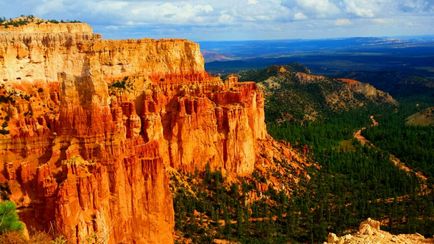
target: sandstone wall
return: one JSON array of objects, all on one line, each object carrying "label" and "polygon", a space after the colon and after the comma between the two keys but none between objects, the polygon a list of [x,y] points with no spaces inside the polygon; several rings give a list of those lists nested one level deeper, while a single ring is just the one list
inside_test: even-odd
[{"label": "sandstone wall", "polygon": [[[135,40],[115,41],[103,40],[84,24],[48,24],[38,27],[32,25],[26,29],[0,29],[0,141],[0,183],[7,185],[11,191],[10,198],[22,208],[21,216],[28,225],[46,229],[53,227],[73,242],[83,242],[90,237],[114,243],[168,243],[173,242],[174,219],[172,200],[165,168],[169,167],[188,172],[204,169],[207,163],[229,175],[249,175],[254,169],[257,141],[266,138],[263,95],[254,83],[224,82],[207,74],[204,69],[204,62],[198,45],[187,40]],[[111,84],[122,80],[132,85],[125,89],[114,89]]]},{"label": "sandstone wall", "polygon": [[100,35],[93,34],[92,29],[86,24],[32,24],[28,26],[0,28],[0,76],[3,81],[58,81],[58,73],[63,72],[72,76],[84,76],[91,69],[98,69],[103,77],[108,79],[135,75],[140,76],[144,79],[151,79],[157,81],[173,80],[178,83],[180,77],[187,81],[201,81],[206,75],[204,68],[204,62],[198,44],[185,40],[174,40],[170,39],[156,40],[151,39],[131,40],[102,40]]}]

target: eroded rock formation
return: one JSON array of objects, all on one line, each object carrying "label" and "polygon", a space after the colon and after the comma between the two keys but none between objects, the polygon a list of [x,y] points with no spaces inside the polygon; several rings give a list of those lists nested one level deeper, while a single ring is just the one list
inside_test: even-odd
[{"label": "eroded rock formation", "polygon": [[358,232],[354,234],[348,234],[344,236],[340,237],[333,233],[329,233],[328,238],[326,243],[333,244],[337,244],[376,243],[415,243],[419,244],[426,243],[434,243],[434,238],[426,238],[419,234],[404,234],[394,235],[388,232],[380,230],[380,222],[369,218],[360,224]]},{"label": "eroded rock formation", "polygon": [[103,40],[85,24],[41,24],[31,23],[17,28],[0,29],[0,182],[10,189],[9,197],[22,208],[21,216],[28,226],[46,229],[53,228],[75,244],[93,238],[113,243],[171,243],[174,224],[173,205],[166,172],[167,167],[187,172],[204,169],[207,164],[230,175],[249,175],[254,169],[259,141],[267,137],[264,119],[264,97],[254,82],[239,83],[234,76],[225,81],[208,75],[204,69],[204,62],[198,44],[184,40],[153,40],[149,39],[116,41]]}]

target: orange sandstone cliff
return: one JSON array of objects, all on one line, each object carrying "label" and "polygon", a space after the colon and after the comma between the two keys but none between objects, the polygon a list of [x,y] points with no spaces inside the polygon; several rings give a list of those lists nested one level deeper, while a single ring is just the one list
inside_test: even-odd
[{"label": "orange sandstone cliff", "polygon": [[170,167],[183,172],[203,170],[208,163],[213,169],[220,169],[228,175],[243,176],[253,172],[259,149],[271,138],[267,136],[264,119],[264,97],[254,82],[239,83],[234,76],[225,81],[208,75],[204,69],[204,61],[197,44],[186,40],[102,40],[88,25],[79,23],[43,24],[30,23],[24,26],[0,29],[0,183],[8,189],[9,198],[19,206],[21,217],[28,226],[46,230],[53,229],[74,243],[81,243],[92,237],[111,243],[173,243],[174,213],[166,168]]}]

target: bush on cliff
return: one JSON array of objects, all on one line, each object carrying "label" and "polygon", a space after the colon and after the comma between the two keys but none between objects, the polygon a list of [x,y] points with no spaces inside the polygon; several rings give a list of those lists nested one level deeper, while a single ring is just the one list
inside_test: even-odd
[{"label": "bush on cliff", "polygon": [[129,81],[129,77],[125,77],[121,80],[118,80],[109,85],[109,90],[111,95],[121,94],[124,92],[129,92],[133,90],[133,85],[131,81]]},{"label": "bush on cliff", "polygon": [[14,203],[10,201],[5,201],[0,203],[0,234],[3,234],[7,232],[14,231],[19,231],[23,230],[24,225],[20,221],[16,211],[16,208]]}]

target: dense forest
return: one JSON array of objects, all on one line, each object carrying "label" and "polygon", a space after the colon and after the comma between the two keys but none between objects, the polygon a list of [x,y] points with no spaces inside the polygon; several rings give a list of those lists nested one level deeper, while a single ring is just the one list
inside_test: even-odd
[{"label": "dense forest", "polygon": [[414,126],[406,125],[406,118],[412,114],[422,110],[430,103],[425,102],[409,101],[405,100],[402,104],[399,112],[389,113],[385,113],[380,117],[378,118],[379,126],[373,127],[364,131],[364,135],[377,146],[384,150],[392,153],[402,160],[409,166],[427,175],[431,181],[434,179],[434,126]]},{"label": "dense forest", "polygon": [[[312,168],[310,172],[311,179],[303,181],[291,197],[279,192],[268,190],[263,198],[251,204],[244,204],[246,196],[250,191],[258,191],[251,181],[242,179],[240,185],[225,183],[221,173],[207,171],[203,177],[204,181],[193,185],[193,195],[181,187],[175,195],[176,223],[177,229],[198,243],[216,238],[236,240],[245,243],[272,243],[288,241],[307,242],[320,242],[325,240],[328,232],[343,234],[351,231],[363,220],[370,217],[380,220],[387,225],[382,228],[395,233],[412,233],[417,232],[428,236],[434,234],[434,195],[432,191],[425,195],[420,194],[420,183],[415,176],[402,171],[390,164],[388,151],[363,146],[353,139],[354,130],[370,124],[369,117],[370,113],[391,110],[376,108],[368,108],[341,113],[322,121],[304,125],[286,123],[282,125],[268,123],[269,132],[276,138],[289,141],[296,147],[309,146],[311,157],[322,166],[320,170]],[[256,180],[261,180],[262,176],[255,172]],[[415,155],[413,159],[416,165],[419,156]],[[430,154],[431,148],[425,148]],[[384,119],[389,116],[385,112]]]},{"label": "dense forest", "polygon": [[[262,198],[252,203],[245,204],[246,196],[252,191],[258,191],[251,180],[241,179],[241,184],[226,183],[220,172],[212,172],[208,169],[203,176],[203,182],[196,182],[190,192],[181,187],[175,192],[176,229],[195,242],[199,243],[217,238],[235,240],[245,243],[281,243],[286,241],[315,243],[324,241],[328,232],[343,234],[353,231],[361,221],[369,217],[380,220],[384,226],[381,228],[395,233],[412,233],[416,232],[429,236],[434,233],[434,195],[431,183],[427,184],[430,190],[421,192],[421,183],[418,178],[397,168],[390,162],[389,153],[393,153],[410,166],[420,170],[429,175],[432,182],[433,128],[408,127],[404,123],[407,116],[427,104],[420,103],[418,108],[406,100],[399,108],[388,106],[371,106],[344,112],[336,113],[320,121],[302,124],[296,123],[276,123],[267,120],[268,131],[274,138],[289,141],[296,149],[309,148],[310,157],[320,165],[320,169],[314,168],[310,169],[310,179],[304,179],[290,197],[281,192],[267,190]],[[378,148],[363,146],[353,138],[354,132],[363,127],[368,127],[365,134]],[[371,123],[371,114],[378,118],[380,125],[375,127],[369,127]],[[253,181],[260,181],[265,177],[255,172]]]},{"label": "dense forest", "polygon": [[[360,110],[356,110],[331,117],[324,121],[303,126],[291,125],[280,126],[271,124],[270,131],[274,137],[291,141],[296,145],[308,144],[312,149],[312,156],[322,167],[318,174],[308,184],[314,184],[320,178],[318,190],[327,192],[316,195],[328,194],[334,205],[342,201],[358,207],[345,210],[351,212],[353,218],[347,218],[337,219],[330,230],[343,233],[339,226],[346,227],[357,225],[356,219],[360,220],[368,216],[379,219],[388,224],[387,229],[394,233],[409,232],[418,232],[427,235],[434,233],[434,216],[432,182],[428,184],[432,191],[428,194],[420,194],[420,184],[414,175],[406,173],[393,166],[389,160],[389,154],[394,149],[402,147],[406,144],[416,146],[409,148],[408,145],[404,154],[395,153],[407,164],[411,167],[418,168],[428,175],[431,157],[425,155],[432,155],[432,141],[433,137],[432,128],[417,128],[405,126],[406,115],[415,112],[408,109],[410,105],[405,102],[396,110],[378,107],[370,107]],[[373,140],[374,144],[378,145],[380,149],[371,148],[362,146],[352,138],[355,130],[370,125],[369,116],[373,114],[380,118],[380,126],[371,127],[366,130],[366,134],[373,133],[385,141]],[[382,127],[383,120],[390,120],[393,118],[397,126],[389,129],[390,122]],[[380,136],[380,131],[384,134],[396,136],[393,140],[384,136]],[[331,209],[327,209],[330,213],[334,217],[336,212]],[[425,143],[425,147],[417,146]],[[381,144],[386,141],[390,143]]]}]

